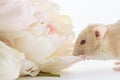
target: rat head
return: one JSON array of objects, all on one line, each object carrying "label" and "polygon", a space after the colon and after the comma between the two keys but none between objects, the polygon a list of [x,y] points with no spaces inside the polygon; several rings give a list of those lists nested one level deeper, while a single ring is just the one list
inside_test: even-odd
[{"label": "rat head", "polygon": [[73,55],[83,57],[81,58],[85,58],[87,56],[88,57],[89,56],[93,56],[91,55],[96,54],[96,52],[100,44],[100,43],[102,40],[107,29],[105,25],[99,24],[93,24],[89,25],[81,32],[76,41],[74,49]]}]

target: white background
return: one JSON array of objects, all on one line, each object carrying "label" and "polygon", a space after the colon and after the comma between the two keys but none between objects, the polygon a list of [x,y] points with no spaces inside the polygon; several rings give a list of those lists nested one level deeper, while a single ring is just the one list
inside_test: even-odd
[{"label": "white background", "polygon": [[[90,24],[91,23],[96,23],[111,24],[115,22],[120,19],[120,0],[52,0],[59,4],[61,8],[61,14],[65,14],[70,16],[72,18],[73,24],[75,28],[74,31],[75,29],[76,34],[80,33],[82,29],[86,27],[86,25]],[[20,79],[23,80],[120,80],[120,72],[114,72],[112,68],[113,68],[114,65],[113,64],[114,61],[88,61],[84,62],[82,61],[74,65],[62,73],[60,78],[54,78],[46,77],[36,78]]]},{"label": "white background", "polygon": [[60,5],[61,10],[61,14],[65,14],[70,16],[72,18],[73,24],[76,30],[76,33],[78,33],[87,25],[91,23],[97,23],[110,24],[115,22],[120,19],[120,0],[51,0],[53,1]]}]

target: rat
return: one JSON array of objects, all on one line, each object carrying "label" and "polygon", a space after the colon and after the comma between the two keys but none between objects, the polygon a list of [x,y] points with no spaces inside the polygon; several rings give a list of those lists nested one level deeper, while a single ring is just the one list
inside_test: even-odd
[{"label": "rat", "polygon": [[[73,53],[74,56],[79,56],[83,59],[87,59],[85,58],[92,59],[98,59],[102,60],[115,59],[120,59],[120,20],[112,24],[106,24],[108,25],[102,24],[89,24],[86,28],[85,27],[79,35],[77,39],[76,40]],[[116,71],[120,71],[120,61],[116,62],[115,61],[115,65],[119,66],[113,69]]]}]

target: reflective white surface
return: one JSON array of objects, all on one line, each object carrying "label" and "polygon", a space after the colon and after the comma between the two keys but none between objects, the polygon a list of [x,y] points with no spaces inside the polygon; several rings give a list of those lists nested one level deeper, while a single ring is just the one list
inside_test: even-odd
[{"label": "reflective white surface", "polygon": [[72,66],[66,70],[61,73],[61,77],[37,77],[31,78],[27,77],[29,78],[23,78],[17,80],[119,80],[120,78],[120,72],[117,72],[113,71],[113,66],[114,68],[113,61],[88,61],[84,62],[82,61]]}]

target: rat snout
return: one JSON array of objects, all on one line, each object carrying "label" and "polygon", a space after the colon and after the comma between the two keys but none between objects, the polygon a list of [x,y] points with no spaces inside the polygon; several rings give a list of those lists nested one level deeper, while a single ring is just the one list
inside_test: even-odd
[{"label": "rat snout", "polygon": [[76,56],[78,56],[83,60],[87,59],[86,58],[86,56],[85,56],[83,51],[79,51],[79,52],[74,51],[73,55]]},{"label": "rat snout", "polygon": [[75,56],[84,55],[84,51],[74,51],[73,54]]}]

